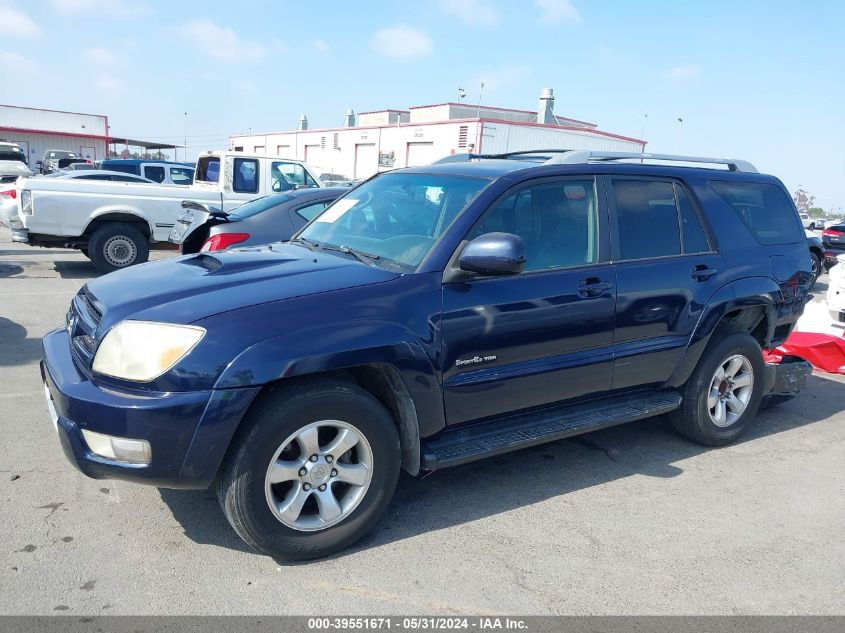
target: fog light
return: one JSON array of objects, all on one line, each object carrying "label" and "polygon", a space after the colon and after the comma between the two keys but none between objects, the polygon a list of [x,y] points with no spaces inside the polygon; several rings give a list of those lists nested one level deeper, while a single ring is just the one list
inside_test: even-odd
[{"label": "fog light", "polygon": [[132,439],[107,435],[83,429],[82,434],[88,446],[92,452],[104,458],[125,462],[139,464],[148,464],[151,460],[151,448],[149,442],[145,440]]}]

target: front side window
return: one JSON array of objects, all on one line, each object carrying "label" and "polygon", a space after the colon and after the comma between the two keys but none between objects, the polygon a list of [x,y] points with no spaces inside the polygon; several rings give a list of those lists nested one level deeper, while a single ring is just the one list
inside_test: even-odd
[{"label": "front side window", "polygon": [[304,187],[314,187],[318,186],[301,164],[278,161],[274,161],[271,165],[271,186],[273,191],[278,192],[282,192]]},{"label": "front side window", "polygon": [[144,166],[144,176],[148,179],[158,183],[164,182],[165,178],[165,168],[162,166]]},{"label": "front side window", "polygon": [[805,239],[802,226],[797,216],[795,208],[785,191],[776,185],[764,183],[733,181],[710,181],[710,185],[718,194],[735,212],[760,244],[766,245],[787,244],[800,242]]},{"label": "front side window", "polygon": [[234,170],[233,191],[241,193],[257,193],[259,186],[258,161],[254,159],[234,158]]},{"label": "front side window", "polygon": [[489,232],[504,232],[520,236],[525,243],[526,257],[525,272],[586,265],[598,261],[598,222],[597,199],[594,180],[590,178],[538,183],[521,188],[500,201],[480,218],[468,236],[470,240]]},{"label": "front side window", "polygon": [[377,265],[387,264],[406,269],[415,268],[420,264],[439,238],[457,216],[491,182],[486,178],[394,172],[381,175],[366,182],[335,202],[301,232],[300,236],[324,246],[337,248],[345,247],[380,257],[373,262]]}]

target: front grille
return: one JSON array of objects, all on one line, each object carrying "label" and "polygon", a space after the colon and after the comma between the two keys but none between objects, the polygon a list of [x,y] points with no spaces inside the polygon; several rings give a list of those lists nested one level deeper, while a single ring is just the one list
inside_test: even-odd
[{"label": "front grille", "polygon": [[96,349],[96,339],[97,329],[102,318],[102,313],[95,305],[85,286],[74,298],[67,316],[67,329],[72,342],[72,350],[82,364],[90,369]]}]

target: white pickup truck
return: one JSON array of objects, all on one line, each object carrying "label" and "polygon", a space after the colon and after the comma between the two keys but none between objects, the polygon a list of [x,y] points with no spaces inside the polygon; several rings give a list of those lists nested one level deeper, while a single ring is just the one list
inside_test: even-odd
[{"label": "white pickup truck", "polygon": [[13,241],[38,246],[77,248],[87,255],[98,270],[106,272],[147,261],[151,244],[168,243],[168,237],[182,211],[182,202],[189,199],[225,211],[258,197],[291,189],[323,186],[304,163],[279,157],[212,151],[198,157],[194,184],[184,187],[41,177],[19,178],[17,182],[17,205],[9,215]]}]

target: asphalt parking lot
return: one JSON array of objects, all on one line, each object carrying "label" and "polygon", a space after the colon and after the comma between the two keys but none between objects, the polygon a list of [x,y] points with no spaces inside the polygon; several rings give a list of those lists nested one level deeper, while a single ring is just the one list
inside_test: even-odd
[{"label": "asphalt parking lot", "polygon": [[86,258],[74,251],[37,249],[10,243],[8,229],[0,227],[0,460],[3,507],[0,524],[0,612],[7,614],[401,614],[413,613],[622,614],[836,614],[845,608],[845,378],[816,373],[799,399],[765,412],[740,444],[711,451],[678,438],[660,417],[438,473],[424,480],[402,479],[391,507],[373,532],[353,548],[328,560],[284,566],[243,546],[225,521],[210,493],[163,490],[126,483],[85,479],[65,461],[47,415],[38,367],[41,335],[61,324],[71,297],[96,272]]}]

